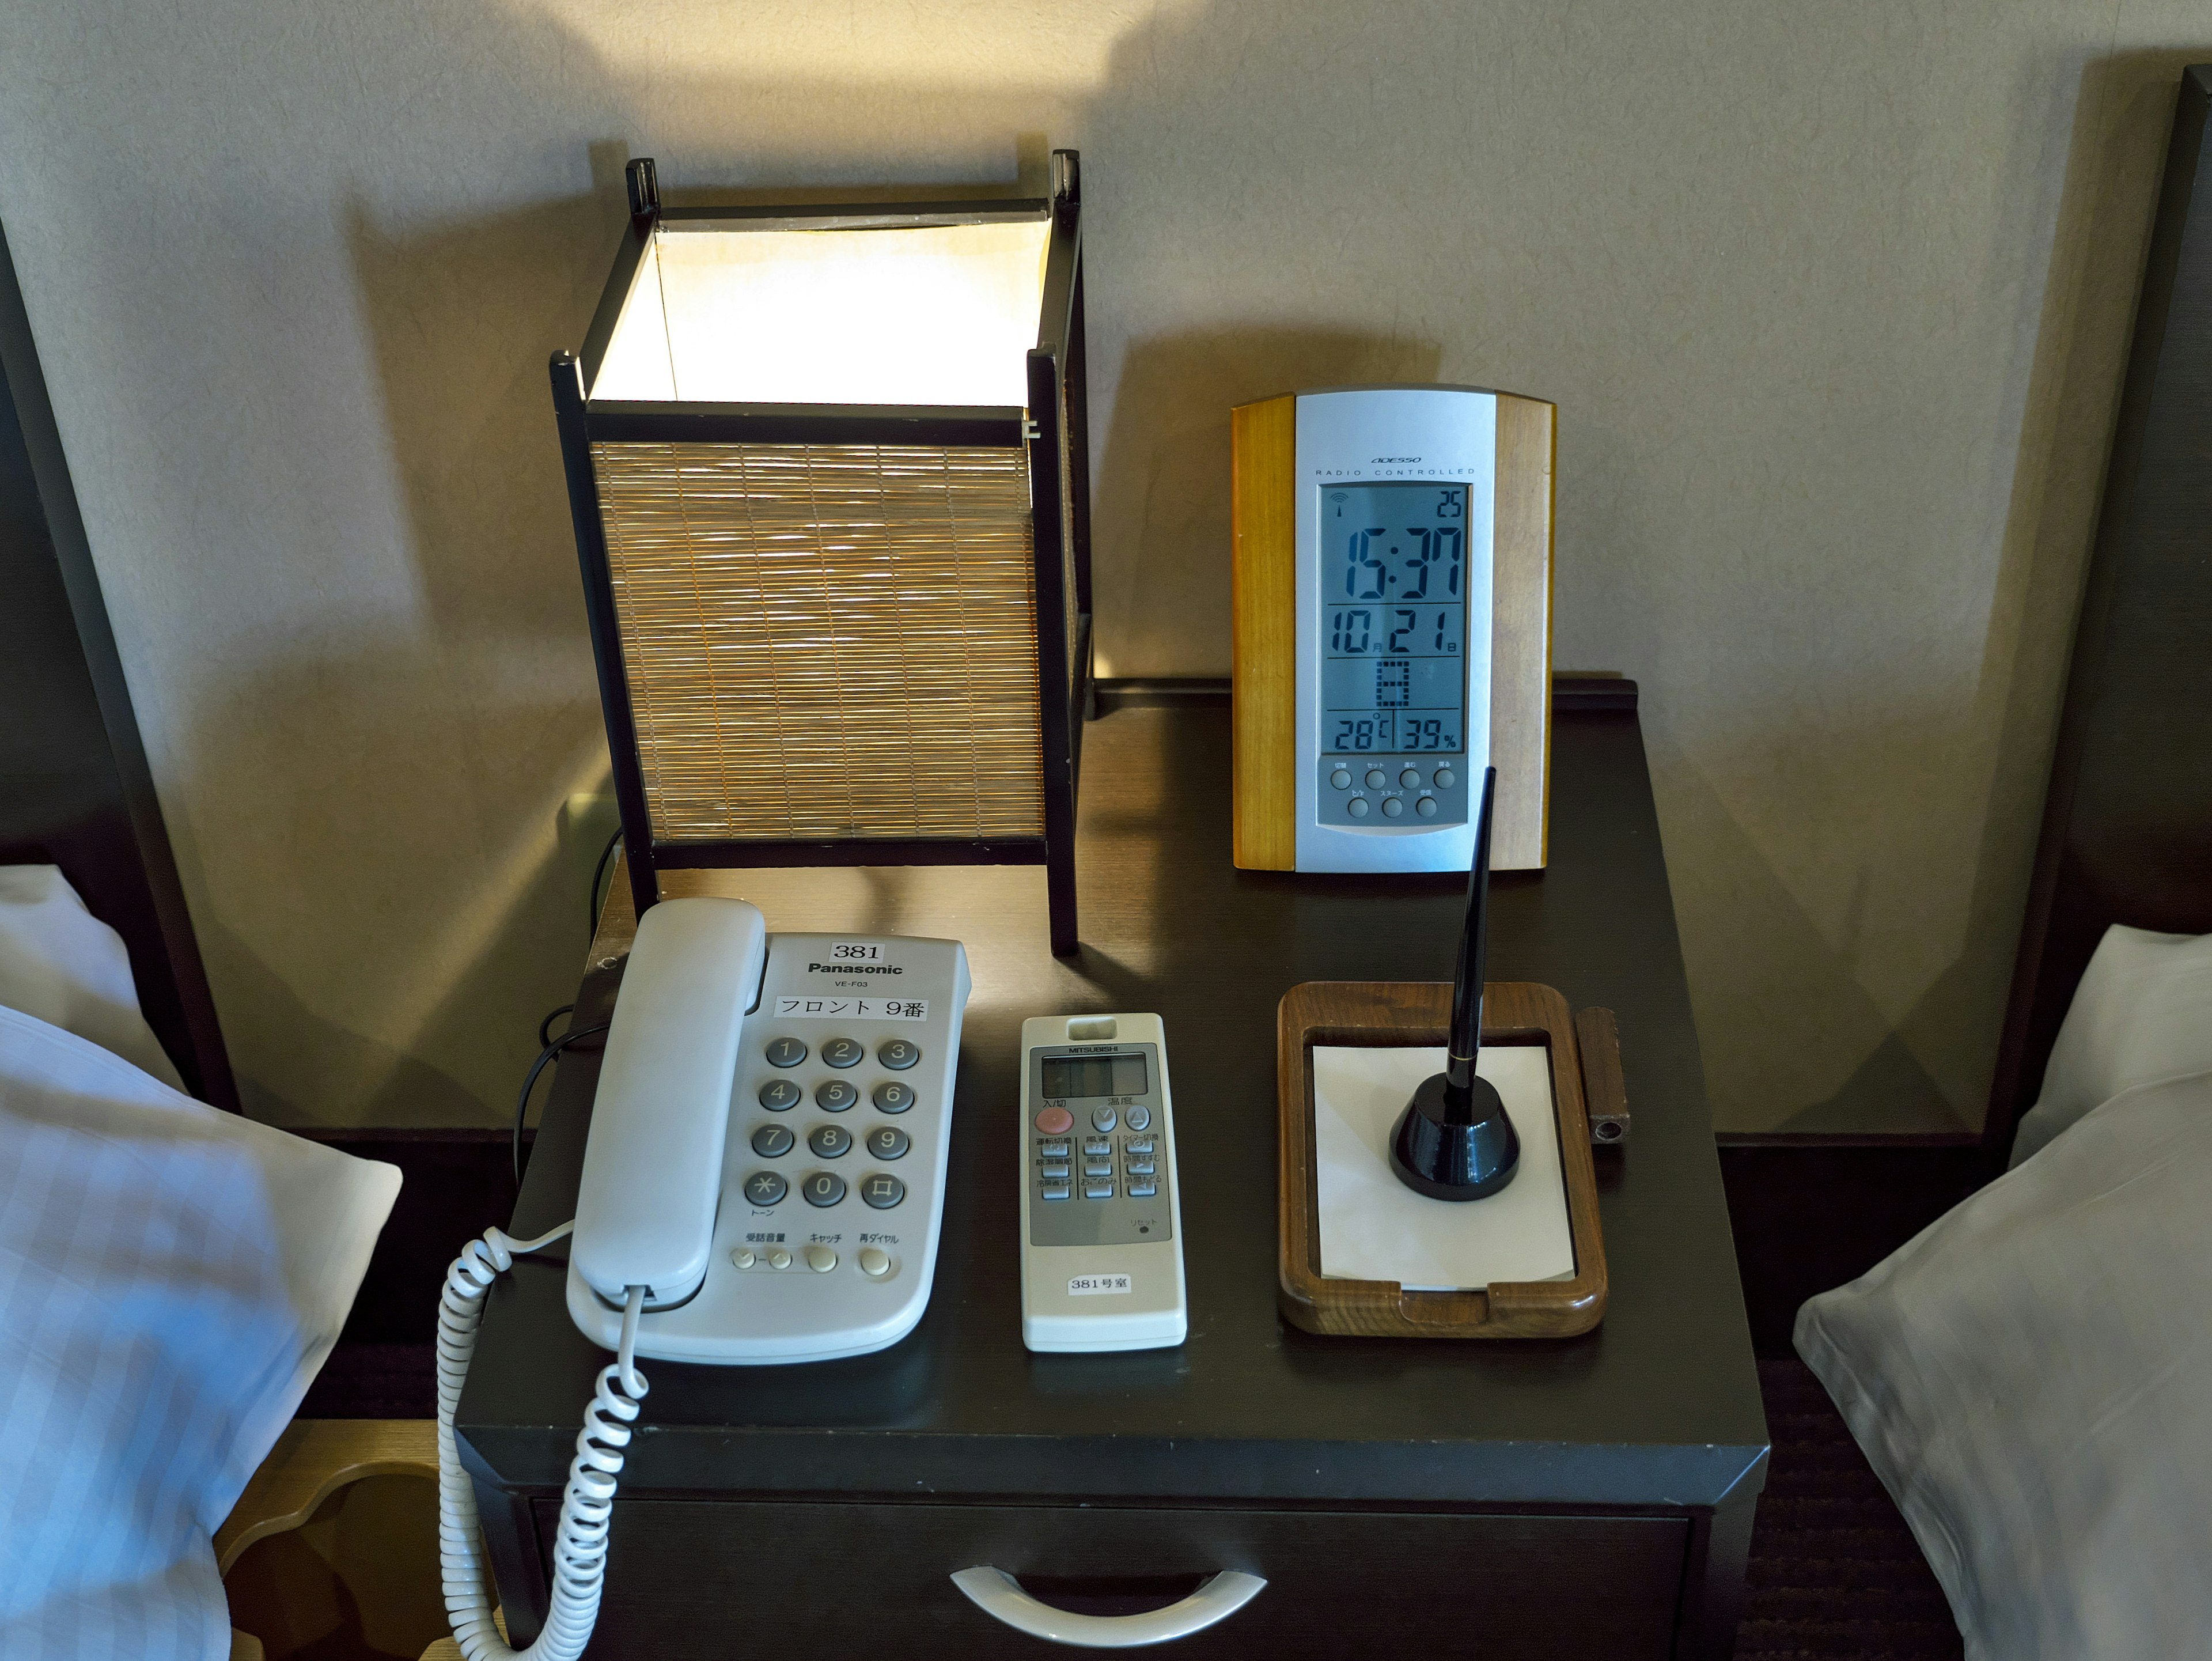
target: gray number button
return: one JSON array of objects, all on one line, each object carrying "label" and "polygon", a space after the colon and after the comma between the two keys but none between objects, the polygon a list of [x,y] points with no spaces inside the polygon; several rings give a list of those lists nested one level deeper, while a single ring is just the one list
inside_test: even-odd
[{"label": "gray number button", "polygon": [[756,1172],[748,1177],[744,1185],[744,1191],[748,1201],[754,1205],[763,1207],[773,1206],[782,1199],[787,1192],[787,1185],[784,1177],[775,1171],[763,1171]]},{"label": "gray number button", "polygon": [[817,1088],[815,1098],[817,1104],[826,1111],[841,1112],[849,1110],[859,1099],[857,1089],[850,1081],[840,1079],[826,1081]]},{"label": "gray number button", "polygon": [[906,1196],[906,1187],[899,1179],[886,1173],[872,1173],[861,1184],[862,1197],[869,1207],[878,1209],[887,1209],[897,1206]]},{"label": "gray number button", "polygon": [[765,1057],[773,1067],[789,1068],[796,1066],[806,1059],[807,1047],[803,1042],[794,1037],[786,1036],[772,1039],[765,1048]]},{"label": "gray number button", "polygon": [[864,1046],[858,1041],[848,1037],[834,1037],[825,1041],[821,1047],[821,1059],[830,1067],[842,1069],[856,1066],[865,1055]]},{"label": "gray number button", "polygon": [[913,1068],[921,1057],[919,1047],[907,1039],[893,1038],[884,1042],[878,1049],[878,1060],[884,1067],[896,1072]]},{"label": "gray number button", "polygon": [[802,1196],[811,1205],[820,1208],[833,1206],[842,1200],[846,1192],[846,1185],[842,1178],[831,1172],[817,1171],[806,1176],[801,1185]]},{"label": "gray number button", "polygon": [[837,1158],[848,1151],[852,1144],[851,1135],[840,1126],[823,1125],[816,1128],[809,1135],[808,1145],[815,1154],[823,1158]]},{"label": "gray number button", "polygon": [[787,1111],[800,1100],[802,1093],[798,1084],[788,1079],[777,1078],[762,1086],[758,1097],[761,1105],[769,1110],[777,1112]]},{"label": "gray number button", "polygon": [[765,1125],[756,1130],[751,1138],[751,1146],[756,1153],[764,1157],[775,1158],[787,1153],[793,1145],[794,1139],[792,1132],[783,1125]]},{"label": "gray number button", "polygon": [[908,1086],[897,1080],[888,1080],[878,1085],[872,1092],[872,1100],[878,1110],[887,1114],[902,1114],[913,1106],[916,1098],[915,1091]]},{"label": "gray number button", "polygon": [[910,1140],[905,1132],[892,1127],[879,1127],[870,1132],[866,1140],[866,1147],[872,1156],[885,1161],[895,1160],[902,1157],[910,1149]]}]

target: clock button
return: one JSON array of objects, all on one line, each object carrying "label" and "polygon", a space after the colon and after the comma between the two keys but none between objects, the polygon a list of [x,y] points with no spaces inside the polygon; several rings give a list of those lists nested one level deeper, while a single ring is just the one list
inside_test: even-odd
[{"label": "clock button", "polygon": [[1340,768],[1331,773],[1330,781],[1332,787],[1339,790],[1345,790],[1349,788],[1352,783],[1352,776],[1348,770]]},{"label": "clock button", "polygon": [[1388,779],[1382,770],[1376,768],[1369,770],[1366,776],[1366,783],[1369,788],[1380,789],[1384,787]]},{"label": "clock button", "polygon": [[1416,812],[1425,818],[1436,817],[1439,810],[1437,800],[1434,797],[1422,797],[1416,801]]},{"label": "clock button", "polygon": [[1440,788],[1451,788],[1455,783],[1455,775],[1449,767],[1437,770],[1434,776],[1435,785]]},{"label": "clock button", "polygon": [[1406,810],[1403,798],[1393,797],[1384,800],[1382,804],[1382,812],[1386,817],[1395,818],[1402,817]]},{"label": "clock button", "polygon": [[1407,788],[1418,788],[1423,782],[1420,773],[1413,769],[1408,768],[1401,773],[1400,782],[1402,787]]},{"label": "clock button", "polygon": [[1363,818],[1368,816],[1370,810],[1369,802],[1364,798],[1354,798],[1348,803],[1347,811],[1351,817],[1357,818]]}]

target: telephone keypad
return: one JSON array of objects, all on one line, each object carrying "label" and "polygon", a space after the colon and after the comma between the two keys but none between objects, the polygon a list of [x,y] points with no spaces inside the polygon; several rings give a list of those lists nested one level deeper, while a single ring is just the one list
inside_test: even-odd
[{"label": "telephone keypad", "polygon": [[820,1053],[822,1061],[831,1068],[843,1069],[856,1066],[865,1056],[865,1047],[854,1038],[839,1037],[824,1040]]},{"label": "telephone keypad", "polygon": [[819,1158],[840,1158],[851,1148],[852,1141],[851,1134],[840,1126],[823,1125],[815,1129],[808,1137],[809,1148]]},{"label": "telephone keypad", "polygon": [[763,1125],[753,1134],[751,1141],[752,1150],[763,1157],[776,1158],[790,1151],[794,1142],[793,1134],[785,1125]]},{"label": "telephone keypad", "polygon": [[884,1068],[896,1071],[902,1071],[913,1068],[921,1059],[921,1052],[919,1047],[910,1041],[903,1038],[894,1038],[884,1041],[878,1049],[878,1059]]},{"label": "telephone keypad", "polygon": [[805,1060],[808,1048],[800,1039],[787,1036],[782,1036],[770,1040],[764,1051],[765,1056],[771,1066],[787,1068],[797,1066]]},{"label": "telephone keypad", "polygon": [[798,1085],[787,1079],[775,1079],[763,1085],[759,1092],[758,1099],[764,1109],[773,1112],[786,1112],[800,1100],[802,1093]]},{"label": "telephone keypad", "polygon": [[756,1172],[745,1179],[744,1189],[747,1200],[753,1205],[763,1207],[772,1206],[782,1200],[788,1190],[787,1180],[776,1171],[763,1171]]},{"label": "telephone keypad", "polygon": [[900,1081],[888,1080],[876,1086],[872,1098],[878,1110],[888,1114],[898,1114],[905,1112],[914,1105],[916,1095],[911,1087]]},{"label": "telephone keypad", "polygon": [[847,1190],[847,1185],[842,1178],[831,1172],[818,1171],[809,1174],[801,1183],[801,1194],[809,1204],[821,1208],[834,1205],[842,1199]]},{"label": "telephone keypad", "polygon": [[862,1198],[869,1207],[878,1209],[888,1209],[897,1206],[906,1196],[906,1187],[900,1179],[887,1173],[875,1173],[864,1179],[861,1185]]},{"label": "telephone keypad", "polygon": [[825,1111],[843,1112],[854,1106],[859,1099],[858,1091],[849,1080],[827,1080],[818,1086],[815,1093],[816,1103]]},{"label": "telephone keypad", "polygon": [[878,1128],[869,1133],[866,1140],[866,1149],[872,1157],[887,1161],[897,1159],[908,1152],[911,1145],[910,1139],[906,1133],[892,1127],[885,1126]]}]

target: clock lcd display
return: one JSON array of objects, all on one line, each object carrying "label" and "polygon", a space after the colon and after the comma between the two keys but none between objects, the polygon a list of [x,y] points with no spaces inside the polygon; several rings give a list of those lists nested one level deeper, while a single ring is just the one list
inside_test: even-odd
[{"label": "clock lcd display", "polygon": [[1322,751],[1327,754],[1457,753],[1464,750],[1467,587],[1466,486],[1384,483],[1324,489],[1321,501]]}]

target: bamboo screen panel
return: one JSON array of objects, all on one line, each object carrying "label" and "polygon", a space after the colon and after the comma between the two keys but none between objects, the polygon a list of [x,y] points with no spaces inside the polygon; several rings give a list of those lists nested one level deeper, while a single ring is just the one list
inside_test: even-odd
[{"label": "bamboo screen panel", "polygon": [[1043,834],[1033,558],[1027,461],[1022,448],[600,442],[592,447],[653,837],[661,843],[732,839],[985,838]]}]

